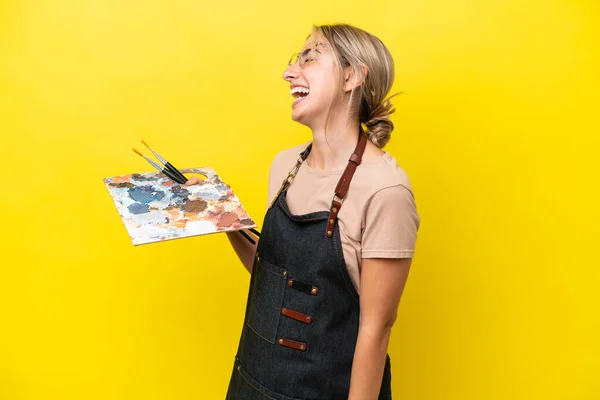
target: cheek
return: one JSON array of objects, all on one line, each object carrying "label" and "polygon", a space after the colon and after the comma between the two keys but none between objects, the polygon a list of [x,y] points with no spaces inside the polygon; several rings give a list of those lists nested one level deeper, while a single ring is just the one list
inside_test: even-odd
[{"label": "cheek", "polygon": [[311,94],[315,94],[315,97],[330,99],[334,98],[339,91],[337,78],[332,72],[328,71],[321,71],[317,74],[312,74],[309,78],[307,75],[307,81],[309,84]]}]

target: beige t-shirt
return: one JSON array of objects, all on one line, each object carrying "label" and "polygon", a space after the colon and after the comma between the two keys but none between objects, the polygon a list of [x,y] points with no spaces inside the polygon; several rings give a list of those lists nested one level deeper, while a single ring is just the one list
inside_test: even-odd
[{"label": "beige t-shirt", "polygon": [[[338,221],[344,257],[349,274],[357,291],[359,291],[362,258],[413,258],[420,220],[408,176],[389,153],[385,152],[382,156],[374,158],[358,166],[352,180],[346,197],[338,215]],[[344,169],[334,170],[314,170],[304,161],[288,190],[287,201],[291,212],[298,215],[325,210],[329,211],[335,187]],[[270,169],[269,182],[269,205],[286,177],[295,164],[300,154],[309,144],[303,144],[281,151],[275,158]]]}]

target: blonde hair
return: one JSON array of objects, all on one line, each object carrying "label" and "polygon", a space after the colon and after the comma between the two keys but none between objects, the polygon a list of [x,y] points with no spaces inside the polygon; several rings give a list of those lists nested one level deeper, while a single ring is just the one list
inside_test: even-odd
[{"label": "blonde hair", "polygon": [[[389,140],[394,126],[390,118],[391,114],[395,111],[390,99],[398,94],[385,98],[391,89],[394,81],[394,62],[390,52],[379,38],[359,28],[346,24],[327,25],[313,26],[313,34],[318,34],[327,40],[341,71],[348,67],[352,69],[353,76],[361,80],[360,86],[352,90],[349,101],[348,112],[358,116],[359,122],[364,125],[366,134],[370,141],[378,147],[383,148]],[[330,108],[330,110],[341,102],[343,95],[340,89],[339,95]],[[344,84],[344,74],[340,73],[339,88]]]}]

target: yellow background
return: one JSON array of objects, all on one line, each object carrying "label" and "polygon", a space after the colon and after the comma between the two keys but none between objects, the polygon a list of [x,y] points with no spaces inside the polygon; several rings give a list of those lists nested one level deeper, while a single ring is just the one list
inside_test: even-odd
[{"label": "yellow background", "polygon": [[440,0],[361,2],[308,0],[300,2],[260,1],[4,0],[0,2],[0,160],[3,166],[0,200],[2,228],[0,270],[0,399],[224,399],[242,325],[249,278],[222,234],[133,248],[101,178],[152,169],[130,150],[143,138],[180,168],[210,165],[232,186],[252,216],[261,223],[266,205],[268,167],[277,150],[311,139],[309,130],[290,121],[291,96],[281,74],[289,55],[301,46],[313,23],[350,22],[377,34],[390,48],[398,65],[395,89],[406,93],[396,99],[395,131],[388,148],[412,179],[422,221],[416,256],[390,344],[394,398],[415,400],[490,399],[600,399],[599,249],[600,221],[598,194],[599,175],[600,11],[597,0]]}]

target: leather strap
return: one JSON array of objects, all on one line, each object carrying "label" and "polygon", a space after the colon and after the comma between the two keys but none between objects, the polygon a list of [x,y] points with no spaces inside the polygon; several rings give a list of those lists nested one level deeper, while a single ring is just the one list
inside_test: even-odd
[{"label": "leather strap", "polygon": [[358,142],[354,152],[349,158],[349,162],[336,187],[331,206],[326,231],[326,236],[332,238],[336,219],[345,197],[347,194],[349,187],[351,181],[358,165],[360,165],[366,146],[367,139],[365,134],[361,132],[359,135]]},{"label": "leather strap", "polygon": [[[361,164],[363,155],[366,147],[367,138],[362,129],[359,133],[357,145],[353,154],[349,157],[349,161],[347,166],[336,186],[330,210],[326,231],[326,236],[330,238],[333,237],[334,228],[336,219],[345,197],[348,191],[350,183],[356,170],[357,166]],[[312,148],[312,142],[300,155],[295,165],[284,180],[278,192],[274,197],[270,207],[272,207],[275,201],[284,190],[287,189],[296,175],[301,165],[307,158]]]},{"label": "leather strap", "polygon": [[300,153],[296,163],[292,169],[288,174],[288,176],[284,179],[280,188],[277,193],[274,197],[269,207],[270,208],[272,207],[279,196],[289,186],[296,175],[301,165],[307,158],[312,148],[312,143],[310,143],[304,151]]},{"label": "leather strap", "polygon": [[289,287],[303,292],[307,294],[316,295],[318,294],[319,290],[317,287],[297,280],[289,279],[288,279],[287,283]]},{"label": "leather strap", "polygon": [[304,323],[309,325],[312,321],[312,317],[298,312],[285,307],[284,307],[282,308],[281,309],[281,314],[288,317]]},{"label": "leather strap", "polygon": [[279,337],[278,342],[280,345],[296,349],[302,351],[306,351],[307,345],[304,343],[284,338],[280,338]]}]

